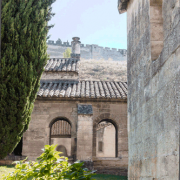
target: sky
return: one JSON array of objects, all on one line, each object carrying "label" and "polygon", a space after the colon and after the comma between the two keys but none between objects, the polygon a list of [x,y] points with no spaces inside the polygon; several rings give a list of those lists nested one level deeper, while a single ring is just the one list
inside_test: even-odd
[{"label": "sky", "polygon": [[61,0],[57,0],[52,6],[52,12],[56,14],[48,23],[56,25],[52,28],[51,28],[48,35],[52,36],[48,39],[56,41],[59,38],[64,42],[68,41],[71,42],[73,37],[80,37],[81,44],[96,44],[103,47],[107,47],[121,49],[127,49],[127,36],[126,13],[120,15],[117,8],[117,0]]}]

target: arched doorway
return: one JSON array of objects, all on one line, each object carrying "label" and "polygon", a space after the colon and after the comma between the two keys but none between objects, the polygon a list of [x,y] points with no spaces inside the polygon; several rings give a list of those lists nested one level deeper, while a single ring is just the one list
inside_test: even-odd
[{"label": "arched doorway", "polygon": [[56,150],[61,152],[64,153],[59,155],[66,156],[71,156],[71,125],[69,121],[67,119],[63,118],[58,118],[50,124],[50,144],[56,144],[58,145],[56,149]]},{"label": "arched doorway", "polygon": [[113,124],[111,120],[103,120],[99,122],[96,127],[96,157],[117,157],[117,129],[115,125]]}]

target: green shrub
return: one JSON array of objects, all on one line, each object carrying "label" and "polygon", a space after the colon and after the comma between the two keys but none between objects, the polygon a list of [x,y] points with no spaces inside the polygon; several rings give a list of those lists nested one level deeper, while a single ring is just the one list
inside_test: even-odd
[{"label": "green shrub", "polygon": [[61,157],[59,156],[60,152],[56,151],[55,152],[56,145],[45,145],[45,147],[43,150],[44,152],[39,156],[35,162],[33,161],[25,162],[26,159],[22,161],[16,161],[15,171],[14,172],[9,174],[5,177],[4,176],[4,180],[56,180],[90,180],[92,175],[94,175],[94,173],[90,171],[89,172],[87,168],[82,168],[83,164],[83,163],[78,161],[72,164],[68,163],[68,158],[63,156]]},{"label": "green shrub", "polygon": [[63,58],[70,58],[71,57],[71,53],[72,53],[70,48],[67,48],[63,54]]}]

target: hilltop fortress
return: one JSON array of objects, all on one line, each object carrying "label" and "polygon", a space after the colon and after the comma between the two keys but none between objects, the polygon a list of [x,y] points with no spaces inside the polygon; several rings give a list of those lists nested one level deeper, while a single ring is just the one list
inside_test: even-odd
[{"label": "hilltop fortress", "polygon": [[[114,48],[110,49],[111,48],[105,47],[106,48],[93,44],[92,45],[86,44],[87,45],[81,44],[81,58],[88,59],[95,59],[99,60],[100,59],[104,59],[106,60],[111,59],[115,61],[120,61],[127,60],[127,50],[123,49],[118,49]],[[56,42],[56,43],[52,40],[48,40],[47,44],[48,46],[47,51],[50,56],[50,58],[58,58],[63,57],[63,53],[67,48],[71,48],[71,44],[67,41],[68,42],[62,42],[59,38]]]}]

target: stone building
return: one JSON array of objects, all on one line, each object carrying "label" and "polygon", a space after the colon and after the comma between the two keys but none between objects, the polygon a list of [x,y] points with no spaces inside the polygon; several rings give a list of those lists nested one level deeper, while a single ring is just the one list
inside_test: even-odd
[{"label": "stone building", "polygon": [[127,60],[128,68],[128,126],[129,160],[128,167],[128,179],[131,180],[155,180],[159,179],[174,180],[178,180],[179,168],[179,131],[180,109],[180,0],[118,0],[118,9],[120,14],[126,12],[127,12],[127,22],[128,48],[127,52],[128,56]]},{"label": "stone building", "polygon": [[[81,58],[86,59],[95,59],[97,60],[104,59],[106,60],[111,59],[115,61],[122,61],[127,60],[127,50],[123,49],[118,49],[114,48],[110,49],[109,47],[102,47],[95,44],[85,44],[87,45],[82,44],[80,45],[81,49],[80,50]],[[62,42],[59,38],[56,42],[56,43],[52,40],[48,40],[47,45],[48,45],[47,52],[50,56],[52,58],[62,58],[63,56],[64,51],[68,48],[72,49],[72,47],[67,40],[67,42]]]},{"label": "stone building", "polygon": [[[109,173],[125,175],[127,174],[128,161],[128,148],[127,125],[127,82],[90,81],[86,80],[79,81],[80,55],[80,43],[79,38],[74,37],[72,43],[72,51],[71,58],[52,58],[48,61],[41,79],[41,85],[34,104],[34,108],[28,130],[23,134],[23,140],[22,155],[27,156],[29,160],[34,160],[42,153],[41,149],[47,144],[57,144],[57,150],[63,152],[63,155],[68,156],[71,161],[80,160],[93,163],[95,168],[101,173]],[[100,128],[104,133],[99,133]]]}]

